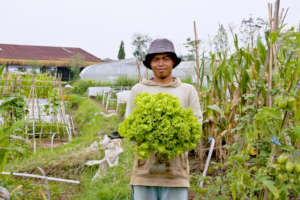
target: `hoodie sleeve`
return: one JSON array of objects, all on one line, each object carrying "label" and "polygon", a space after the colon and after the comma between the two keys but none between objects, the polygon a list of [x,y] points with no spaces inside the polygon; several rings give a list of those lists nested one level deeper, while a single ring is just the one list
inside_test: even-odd
[{"label": "hoodie sleeve", "polygon": [[195,88],[193,86],[190,93],[189,102],[189,107],[193,110],[194,114],[198,119],[199,123],[201,123],[202,125],[203,118],[201,109],[199,100],[197,92]]}]

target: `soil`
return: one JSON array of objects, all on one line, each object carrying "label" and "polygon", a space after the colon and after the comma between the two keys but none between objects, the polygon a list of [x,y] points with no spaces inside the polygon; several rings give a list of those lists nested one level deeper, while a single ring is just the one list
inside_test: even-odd
[{"label": "soil", "polygon": [[[49,138],[41,138],[41,141],[38,137],[36,140],[37,142],[37,146],[38,146],[43,149],[50,149],[51,147],[51,139]],[[68,141],[68,139],[66,138],[55,138],[53,144],[53,148],[58,148],[62,145],[66,144]]]}]

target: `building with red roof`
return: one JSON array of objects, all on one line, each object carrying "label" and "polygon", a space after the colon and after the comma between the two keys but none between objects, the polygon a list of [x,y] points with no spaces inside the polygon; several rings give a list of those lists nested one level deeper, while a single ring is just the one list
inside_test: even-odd
[{"label": "building with red roof", "polygon": [[68,80],[72,77],[72,73],[69,67],[78,67],[82,69],[86,66],[98,63],[103,62],[102,60],[80,48],[63,47],[41,46],[24,45],[4,44],[0,44],[0,65],[6,64],[6,71],[13,73],[28,71],[27,72],[34,70],[37,72],[49,72],[53,74],[58,74],[62,75],[62,80]]}]

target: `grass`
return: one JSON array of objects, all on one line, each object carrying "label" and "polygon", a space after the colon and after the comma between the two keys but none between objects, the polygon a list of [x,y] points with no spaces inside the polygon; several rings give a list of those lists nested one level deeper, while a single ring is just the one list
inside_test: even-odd
[{"label": "grass", "polygon": [[131,147],[127,143],[123,143],[124,152],[121,154],[118,166],[112,168],[108,168],[105,174],[94,182],[90,181],[95,172],[91,168],[92,173],[88,173],[84,181],[83,179],[83,192],[75,199],[92,200],[96,199],[107,200],[114,200],[121,199],[123,200],[130,199],[130,187],[129,183],[130,171],[132,167],[133,159],[133,152]]}]

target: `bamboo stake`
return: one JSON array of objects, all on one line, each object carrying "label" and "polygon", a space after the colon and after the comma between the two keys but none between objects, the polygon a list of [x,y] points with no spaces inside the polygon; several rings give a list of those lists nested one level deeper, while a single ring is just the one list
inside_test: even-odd
[{"label": "bamboo stake", "polygon": [[140,69],[141,61],[137,59],[136,63],[137,65],[137,72],[139,83],[141,80],[141,74]]},{"label": "bamboo stake", "polygon": [[[269,91],[268,98],[268,106],[271,107],[272,107],[272,97],[270,91],[272,88],[272,81],[273,67],[273,63],[275,67],[275,72],[277,72],[277,68],[276,51],[276,45],[275,43],[273,44],[270,43],[270,48],[269,46],[270,52],[269,68],[268,87]],[[275,4],[275,8],[274,15],[273,14],[272,8],[272,4],[269,3],[268,6],[269,10],[270,28],[270,32],[272,33],[277,31],[278,30],[279,20],[279,14],[280,0],[276,0]],[[272,149],[271,163],[272,162],[274,162],[274,160],[278,151],[278,146],[275,146],[275,148],[273,144]],[[264,191],[264,200],[268,200],[268,194],[269,192],[267,188]]]},{"label": "bamboo stake", "polygon": [[281,21],[280,26],[282,26],[284,22],[286,17],[289,10],[289,9],[288,7],[285,11],[285,14],[284,11],[284,9],[282,9],[282,12],[284,13],[282,16],[280,19],[280,23]]},{"label": "bamboo stake", "polygon": [[[268,95],[268,99],[267,97],[268,102],[267,103],[268,107],[272,107],[272,98],[270,92],[270,91],[272,88],[272,64],[273,66],[272,59],[273,61],[272,54],[273,49],[272,46],[271,42],[270,40],[269,55],[269,66],[268,83],[268,91],[269,89]],[[273,31],[273,27],[272,10],[272,6],[269,2],[268,4],[268,12],[269,16],[270,30],[271,34]],[[267,188],[265,188],[264,191],[264,195],[263,199],[265,200],[268,200],[268,194],[269,192]]]},{"label": "bamboo stake", "polygon": [[196,22],[195,21],[193,22],[194,26],[194,47],[196,58],[196,65],[195,69],[197,78],[196,87],[199,94],[200,92],[200,79],[199,60],[198,44],[198,37],[196,25]]},{"label": "bamboo stake", "polygon": [[[272,80],[273,64],[273,51],[272,44],[270,44],[269,50],[269,65],[268,82],[268,91],[269,89],[268,96],[268,107],[272,107],[272,97],[270,91],[272,88]],[[269,20],[271,33],[274,32],[274,27],[272,13],[272,4],[268,3]]]},{"label": "bamboo stake", "polygon": [[[200,95],[200,86],[201,88],[200,83],[200,71],[199,67],[200,67],[199,59],[198,42],[198,35],[197,30],[196,23],[194,20],[193,24],[194,28],[194,48],[196,59],[196,63],[195,70],[197,79],[196,82],[196,88],[198,95],[199,97]],[[202,166],[204,160],[205,159],[203,159],[205,155],[204,154],[205,152],[200,149],[203,149],[203,142],[200,138],[200,140],[197,146],[198,151],[197,153],[200,159],[200,163]]]},{"label": "bamboo stake", "polygon": [[35,155],[36,152],[36,145],[35,130],[35,112],[33,111],[35,111],[34,107],[35,109],[35,104],[33,103],[35,103],[34,99],[35,95],[35,77],[33,74],[32,78],[32,82],[31,95],[33,95],[29,98],[31,98],[32,108],[32,125],[33,137],[32,135],[33,139],[33,149],[34,147],[33,151]]},{"label": "bamboo stake", "polygon": [[276,0],[275,6],[274,21],[274,31],[276,32],[278,30],[279,22],[279,14],[280,0]]},{"label": "bamboo stake", "polygon": [[[279,19],[280,21],[279,13],[280,7],[279,9],[280,5],[280,0],[277,0],[275,4],[274,19],[274,25],[273,29],[275,29],[272,31],[277,32],[279,27],[280,22]],[[274,62],[274,70],[277,75],[278,73],[278,64],[277,59],[276,44],[273,44],[272,46],[273,50]]]}]

